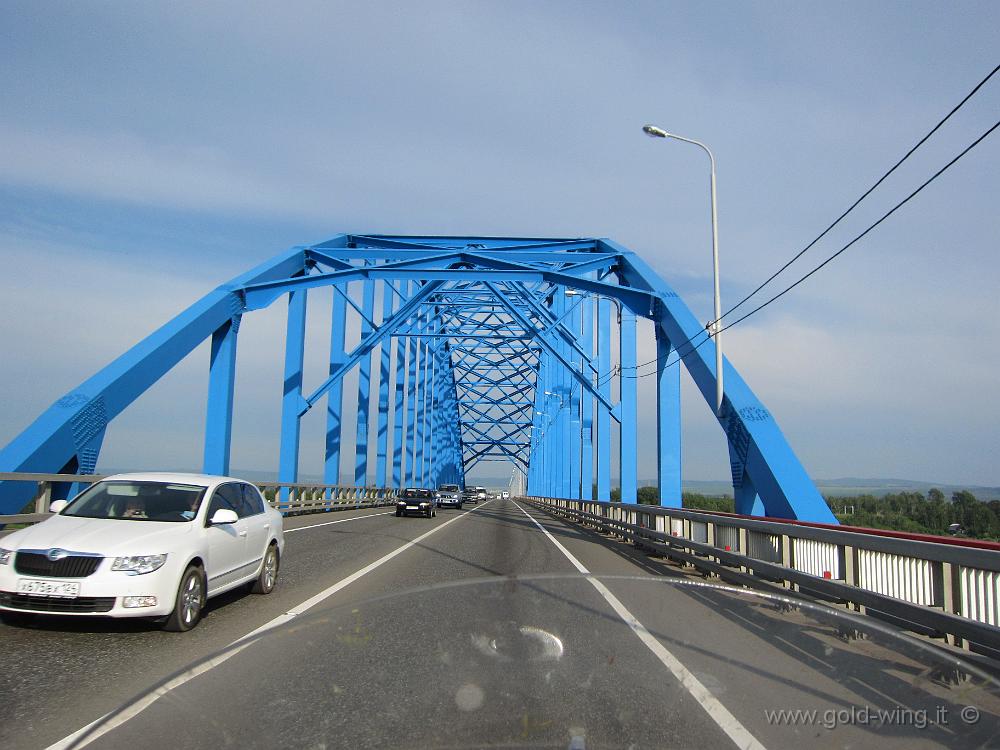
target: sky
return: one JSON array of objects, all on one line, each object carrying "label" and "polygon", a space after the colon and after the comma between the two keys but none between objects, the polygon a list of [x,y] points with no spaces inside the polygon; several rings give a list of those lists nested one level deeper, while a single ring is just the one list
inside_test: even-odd
[{"label": "sky", "polygon": [[[317,242],[340,233],[609,237],[642,255],[704,321],[711,317],[711,245],[707,162],[701,150],[683,143],[647,139],[639,128],[648,122],[709,144],[717,158],[721,288],[724,307],[750,291],[823,230],[1000,62],[1000,5],[988,2],[720,2],[328,2],[241,3],[8,2],[0,5],[0,440],[6,444],[50,404],[214,287],[293,245]],[[813,477],[894,477],[953,484],[1000,485],[997,384],[1000,365],[999,136],[992,136],[872,233],[808,282],[725,334],[726,354],[775,417],[803,464]],[[200,463],[208,353],[203,345],[111,424],[98,468],[196,468]],[[245,317],[240,334],[233,467],[275,471],[284,316],[277,307]],[[841,247],[1000,119],[999,74],[849,218],[778,280],[790,282]],[[685,479],[725,479],[729,471],[724,435],[685,373],[682,399]],[[307,386],[321,382],[326,334],[316,315],[307,334]],[[302,471],[318,473],[322,458],[322,423],[304,424]],[[655,477],[651,418],[640,420],[639,478]],[[641,328],[639,362],[652,357],[651,327]],[[652,377],[639,381],[640,398],[652,398]]]}]

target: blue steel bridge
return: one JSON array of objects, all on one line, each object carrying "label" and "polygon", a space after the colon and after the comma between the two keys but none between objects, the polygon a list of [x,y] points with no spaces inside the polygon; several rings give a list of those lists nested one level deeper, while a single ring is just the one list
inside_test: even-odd
[{"label": "blue steel bridge", "polygon": [[[266,598],[237,589],[210,600],[204,622],[180,644],[150,623],[55,617],[0,623],[0,746],[14,750],[154,746],[222,745],[309,747],[328,734],[331,746],[466,746],[566,746],[585,729],[594,746],[619,746],[626,735],[642,746],[776,748],[800,745],[820,728],[770,720],[772,709],[919,711],[953,720],[920,726],[843,723],[822,747],[995,747],[1000,723],[1000,684],[955,657],[1000,660],[1000,544],[838,526],[767,409],[727,362],[722,410],[716,411],[715,342],[675,292],[637,255],[607,239],[564,239],[342,235],[325,242],[291,249],[217,288],[58,400],[0,452],[0,524],[48,523],[50,501],[92,482],[106,431],[114,418],[201,344],[210,341],[202,458],[205,472],[229,474],[237,352],[243,316],[279,303],[287,309],[277,482],[256,482],[282,512],[285,544],[278,587]],[[738,515],[681,509],[680,367],[686,367],[726,436]],[[461,482],[486,461],[510,464],[523,481],[516,496],[420,519],[394,517],[397,488]],[[656,452],[661,507],[637,503],[637,330],[655,334]],[[321,383],[303,382],[309,292],[312,296],[329,336],[329,367]],[[296,481],[301,450],[325,456],[324,484]],[[32,611],[84,613],[97,600],[31,601]],[[303,417],[315,408],[325,411],[325,440],[301,442]],[[900,640],[883,622],[938,641]],[[621,502],[610,502],[613,466],[621,472]],[[531,636],[559,646],[542,660]],[[155,686],[156,703],[133,700]],[[818,599],[832,607],[802,609]],[[718,590],[706,578],[734,584]]]},{"label": "blue steel bridge", "polygon": [[[0,452],[0,472],[93,474],[108,424],[203,341],[210,338],[203,468],[206,473],[229,474],[238,339],[242,317],[275,304],[288,306],[280,430],[279,481],[293,484],[298,478],[301,418],[312,409],[326,409],[326,445],[307,445],[306,450],[324,450],[326,485],[374,485],[383,488],[463,482],[465,474],[484,462],[507,462],[525,478],[528,495],[590,500],[595,485],[597,501],[611,499],[612,433],[617,431],[622,503],[636,503],[636,349],[637,317],[651,319],[656,340],[656,452],[660,504],[681,506],[680,365],[687,368],[711,412],[715,411],[715,342],[676,293],[638,255],[610,240],[471,237],[423,237],[343,234],[314,245],[294,247],[218,287],[57,401]],[[771,415],[729,361],[724,363],[725,400],[716,419],[727,437],[737,513],[837,523]],[[323,287],[334,289],[328,376],[316,389],[303,388],[303,358],[309,291]],[[30,483],[0,482],[0,513],[18,513],[32,498]],[[356,432],[353,478],[342,476],[341,441],[346,429]],[[358,340],[348,342],[348,309],[361,320]],[[345,393],[344,377],[357,369],[358,393]],[[76,488],[65,483],[54,492],[63,496]],[[377,390],[377,411],[371,413],[372,390]],[[374,443],[375,467],[369,467],[370,444]],[[356,415],[356,424],[345,424],[344,414]]]}]

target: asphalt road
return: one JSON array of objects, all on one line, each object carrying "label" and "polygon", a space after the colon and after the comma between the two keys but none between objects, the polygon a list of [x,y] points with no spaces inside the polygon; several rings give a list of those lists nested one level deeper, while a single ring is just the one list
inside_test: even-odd
[{"label": "asphalt road", "polygon": [[[440,510],[436,518],[397,518],[384,508],[286,518],[287,545],[277,588],[270,596],[235,593],[212,600],[204,621],[190,634],[165,633],[142,621],[47,619],[26,627],[0,626],[0,748],[48,748],[167,679],[170,689],[102,725],[89,747],[577,747],[870,747],[1000,747],[997,697],[986,697],[967,681],[956,687],[937,679],[927,653],[904,652],[877,633],[864,640],[842,640],[831,617],[693,583],[677,568],[622,543],[512,501],[494,501],[462,510]],[[204,660],[263,626],[280,624],[205,664]],[[978,722],[963,721],[961,711],[973,704],[980,713]],[[778,717],[768,712],[798,709],[817,713]]]}]

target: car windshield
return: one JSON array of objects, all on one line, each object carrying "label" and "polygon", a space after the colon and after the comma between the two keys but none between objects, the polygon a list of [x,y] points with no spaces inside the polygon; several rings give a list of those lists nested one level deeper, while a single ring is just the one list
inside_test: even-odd
[{"label": "car windshield", "polygon": [[450,484],[440,486],[440,491],[451,492],[458,492],[460,488],[456,485]]},{"label": "car windshield", "polygon": [[194,519],[200,506],[206,488],[202,486],[150,481],[102,481],[93,485],[78,496],[60,513],[64,516],[134,521],[179,522],[188,522]]},{"label": "car windshield", "polygon": [[401,493],[401,497],[409,499],[412,498],[421,498],[426,496],[427,492],[426,490],[416,489],[406,489]]}]

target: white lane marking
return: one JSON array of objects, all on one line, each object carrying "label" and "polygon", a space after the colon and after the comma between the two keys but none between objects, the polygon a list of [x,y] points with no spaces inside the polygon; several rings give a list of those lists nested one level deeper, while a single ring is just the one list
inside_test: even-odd
[{"label": "white lane marking", "polygon": [[[601,581],[592,577],[587,578],[619,616],[652,652],[671,672],[689,692],[715,722],[740,749],[767,750],[756,738],[683,664],[652,635]],[[515,506],[534,523],[582,574],[590,575],[590,571],[532,516],[514,501]]]},{"label": "white lane marking", "polygon": [[370,518],[378,516],[391,514],[394,511],[389,511],[353,517],[350,518],[297,527],[288,529],[283,529],[283,533],[286,534],[308,529],[316,528],[329,525],[342,523]]},{"label": "white lane marking", "polygon": [[452,518],[389,553],[268,622],[230,644],[230,650],[223,653],[182,673],[159,688],[121,711],[108,723],[76,745],[72,744],[90,730],[111,717],[110,712],[50,746],[45,750],[65,750],[70,747],[81,748],[128,721],[165,694],[219,665],[249,646],[248,639],[286,622],[301,614],[430,536],[465,516],[485,506],[490,500],[476,507]]}]

